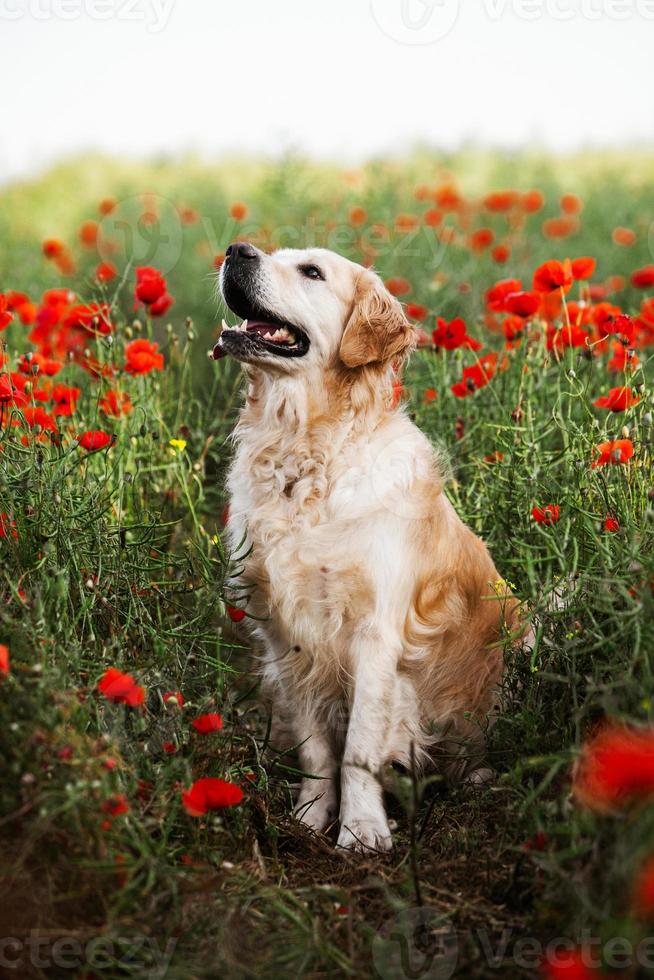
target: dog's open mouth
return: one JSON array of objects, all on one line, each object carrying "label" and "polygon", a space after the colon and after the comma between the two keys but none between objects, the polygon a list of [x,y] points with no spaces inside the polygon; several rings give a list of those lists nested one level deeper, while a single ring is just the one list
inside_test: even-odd
[{"label": "dog's open mouth", "polygon": [[284,357],[300,357],[306,354],[310,345],[308,336],[300,327],[267,317],[261,318],[253,311],[254,315],[244,320],[240,325],[228,326],[223,319],[223,329],[219,340],[213,349],[212,354],[213,359],[219,359],[227,354],[246,359],[250,356],[259,356],[263,353]]}]

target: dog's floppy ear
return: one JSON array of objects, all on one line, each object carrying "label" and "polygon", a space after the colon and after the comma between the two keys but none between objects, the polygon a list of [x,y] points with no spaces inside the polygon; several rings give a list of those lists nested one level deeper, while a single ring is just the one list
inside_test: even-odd
[{"label": "dog's floppy ear", "polygon": [[353,310],[344,331],[340,346],[340,358],[346,366],[352,368],[374,363],[385,363],[405,355],[415,346],[416,332],[407,319],[401,305],[387,290],[379,277],[372,272],[366,271],[361,275],[357,287]]}]

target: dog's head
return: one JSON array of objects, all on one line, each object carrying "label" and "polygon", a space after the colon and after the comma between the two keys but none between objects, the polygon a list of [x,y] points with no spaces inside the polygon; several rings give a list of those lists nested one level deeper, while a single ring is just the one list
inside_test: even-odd
[{"label": "dog's head", "polygon": [[238,242],[229,247],[220,275],[220,288],[227,306],[244,321],[240,326],[224,328],[214,352],[214,358],[226,354],[270,372],[288,373],[340,364],[354,370],[367,365],[383,365],[402,358],[415,345],[415,332],[406,318],[399,302],[387,291],[380,278],[369,270],[325,249],[294,250],[284,249],[268,255],[248,243]]}]

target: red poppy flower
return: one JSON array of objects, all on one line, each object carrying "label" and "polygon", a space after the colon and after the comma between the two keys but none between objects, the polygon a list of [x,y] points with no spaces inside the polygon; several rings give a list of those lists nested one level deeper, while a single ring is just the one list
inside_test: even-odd
[{"label": "red poppy flower", "polygon": [[509,247],[503,244],[499,244],[492,249],[491,256],[494,261],[499,264],[503,264],[507,262],[510,256],[510,251]]},{"label": "red poppy flower", "polygon": [[227,606],[227,611],[228,615],[232,622],[237,623],[242,621],[246,614],[244,610],[231,606]]},{"label": "red poppy flower", "polygon": [[181,692],[177,691],[171,691],[163,694],[163,699],[164,703],[168,703],[174,700],[179,707],[183,707],[185,700]]},{"label": "red poppy flower", "polygon": [[16,388],[8,374],[2,374],[0,377],[0,407],[7,404],[12,404],[18,406],[27,405],[27,398],[20,390]]},{"label": "red poppy flower", "polygon": [[502,331],[506,340],[512,345],[513,342],[521,338],[525,329],[525,320],[518,316],[509,316],[504,319],[502,325]]},{"label": "red poppy flower", "polygon": [[639,362],[638,358],[634,351],[630,351],[623,343],[617,341],[612,343],[612,347],[613,355],[608,362],[607,367],[610,372],[623,372],[630,368],[635,368]]},{"label": "red poppy flower", "polygon": [[577,219],[569,216],[563,216],[548,219],[543,222],[542,231],[545,236],[552,239],[563,239],[568,237],[578,230],[578,224]]},{"label": "red poppy flower", "polygon": [[127,344],[125,348],[126,363],[125,368],[126,372],[135,375],[143,375],[155,370],[163,370],[164,364],[163,356],[158,349],[158,344],[144,339],[138,339]]},{"label": "red poppy flower", "polygon": [[520,203],[523,210],[528,213],[535,213],[543,208],[545,201],[544,196],[540,190],[533,190],[523,194]]},{"label": "red poppy flower", "polygon": [[421,321],[427,317],[428,313],[427,307],[423,305],[414,303],[408,303],[406,306],[406,315],[411,319]]},{"label": "red poppy flower", "polygon": [[463,398],[467,397],[486,385],[490,381],[494,374],[497,366],[497,354],[494,352],[483,356],[478,363],[469,367],[464,368],[462,381],[451,386],[452,393],[457,397]]},{"label": "red poppy flower", "polygon": [[99,406],[105,415],[110,417],[119,418],[123,415],[127,415],[132,409],[132,403],[128,394],[124,392],[119,392],[112,390],[108,390],[106,394],[99,401]]},{"label": "red poppy flower", "polygon": [[230,209],[230,214],[233,219],[237,221],[244,221],[248,215],[248,208],[243,202],[234,202]]},{"label": "red poppy flower", "polygon": [[489,309],[495,312],[505,312],[505,302],[508,295],[522,291],[522,284],[521,280],[515,279],[506,279],[499,281],[486,292],[486,303]]},{"label": "red poppy flower", "polygon": [[592,467],[594,468],[608,464],[615,465],[625,463],[634,456],[634,448],[630,439],[622,439],[605,442],[596,447],[600,457],[592,463]]},{"label": "red poppy flower", "polygon": [[100,201],[98,207],[99,213],[105,216],[113,212],[117,206],[117,202],[112,198],[105,198]]},{"label": "red poppy flower", "polygon": [[149,311],[151,316],[156,317],[163,316],[173,304],[174,300],[167,291],[161,297],[151,304]]},{"label": "red poppy flower", "polygon": [[427,403],[431,403],[437,398],[437,394],[436,390],[432,388],[427,388],[424,393],[424,401]]},{"label": "red poppy flower", "polygon": [[569,193],[563,195],[560,200],[560,205],[563,212],[567,214],[577,214],[581,212],[583,205],[580,199],[574,194]]},{"label": "red poppy flower", "polygon": [[385,283],[386,287],[391,294],[397,297],[407,294],[411,291],[411,284],[406,278],[400,277],[395,277],[387,280]]},{"label": "red poppy flower", "polygon": [[132,676],[112,667],[107,669],[98,684],[99,691],[109,700],[115,703],[122,703],[134,708],[144,703],[145,692],[143,687],[137,684]]},{"label": "red poppy flower", "polygon": [[129,812],[129,804],[124,794],[117,794],[104,801],[101,808],[103,812],[113,817],[116,817]]},{"label": "red poppy flower", "polygon": [[182,792],[182,802],[188,814],[192,816],[201,816],[212,810],[238,805],[243,799],[243,792],[237,785],[215,777],[206,777],[194,782],[188,790]]},{"label": "red poppy flower", "polygon": [[222,718],[219,713],[211,712],[202,715],[192,721],[192,725],[200,734],[206,734],[223,729],[223,724]]},{"label": "red poppy flower", "polygon": [[151,267],[140,267],[136,269],[136,280],[135,294],[137,301],[141,302],[147,305],[153,304],[163,296],[166,292],[166,281],[162,274],[157,270]]},{"label": "red poppy flower", "polygon": [[[619,313],[614,314],[612,311],[618,309],[608,304],[600,304],[595,310],[593,319],[602,333],[606,335],[615,336],[629,346],[634,343],[635,331],[636,327],[634,321],[627,315]],[[609,310],[605,317],[602,313],[609,306]]]},{"label": "red poppy flower", "polygon": [[0,675],[7,676],[10,671],[10,653],[8,648],[5,644],[0,644]]},{"label": "red poppy flower", "polygon": [[423,219],[425,224],[429,227],[436,227],[442,223],[443,219],[443,212],[436,208],[429,208],[424,214]]},{"label": "red poppy flower", "polygon": [[648,288],[654,285],[654,265],[649,265],[634,271],[631,276],[631,282],[634,287],[641,288]]},{"label": "red poppy flower", "polygon": [[636,917],[650,922],[654,921],[654,857],[650,856],[639,871],[634,881],[632,897],[632,907]]},{"label": "red poppy flower", "polygon": [[75,413],[78,400],[81,394],[81,389],[77,387],[68,386],[62,383],[54,385],[51,394],[51,399],[55,406],[54,413],[55,416],[70,416]]},{"label": "red poppy flower", "polygon": [[513,190],[506,190],[504,191],[497,191],[489,193],[483,200],[483,206],[488,210],[492,212],[502,212],[510,210],[516,204],[519,199],[518,193]]},{"label": "red poppy flower", "polygon": [[92,430],[83,433],[77,437],[78,445],[89,452],[97,452],[106,448],[114,443],[115,439],[115,435],[97,430]]},{"label": "red poppy flower", "polygon": [[16,521],[10,518],[6,512],[2,512],[0,515],[0,539],[6,539],[10,536],[17,540],[18,537],[18,533],[16,529]]},{"label": "red poppy flower", "polygon": [[556,260],[549,260],[536,269],[533,280],[533,287],[536,291],[546,293],[561,288],[568,289],[572,282],[572,273],[570,261],[566,259],[563,263]]},{"label": "red poppy flower", "polygon": [[78,230],[78,237],[82,245],[87,248],[94,248],[96,245],[99,227],[97,222],[94,220],[83,221]]},{"label": "red poppy flower", "polygon": [[571,265],[572,275],[575,280],[586,280],[591,278],[596,268],[596,260],[591,257],[583,257],[572,260]]},{"label": "red poppy flower", "polygon": [[551,961],[545,961],[542,966],[542,972],[543,980],[601,980],[602,973],[596,968],[590,965],[589,957],[591,953],[586,954],[581,951],[571,951],[565,950],[556,952]]},{"label": "red poppy flower", "polygon": [[605,811],[640,800],[651,799],[654,795],[654,728],[641,729],[610,725],[584,746],[573,779],[573,790],[576,797],[582,804],[594,810]]},{"label": "red poppy flower", "polygon": [[606,515],[603,526],[605,531],[611,533],[617,533],[620,529],[620,525],[618,519],[610,515]]},{"label": "red poppy flower", "polygon": [[364,208],[358,206],[353,208],[350,212],[350,223],[356,226],[364,224],[367,219],[367,213]]},{"label": "red poppy flower", "polygon": [[6,295],[7,309],[12,312],[16,312],[24,325],[29,325],[33,323],[36,317],[37,308],[35,304],[31,302],[27,294],[19,292],[13,290],[9,290]]},{"label": "red poppy flower", "polygon": [[46,239],[42,245],[42,250],[45,257],[49,259],[54,259],[62,255],[65,249],[64,243],[58,239]]},{"label": "red poppy flower", "polygon": [[503,453],[499,451],[494,451],[493,453],[487,454],[483,457],[484,462],[489,463],[487,464],[501,463],[505,458]]},{"label": "red poppy flower", "polygon": [[9,311],[7,299],[5,295],[0,292],[0,330],[4,330],[13,319],[13,313]]},{"label": "red poppy flower", "polygon": [[492,230],[487,228],[480,228],[473,232],[470,238],[470,247],[473,252],[480,253],[487,249],[491,245],[494,240],[494,234]]},{"label": "red poppy flower", "polygon": [[537,523],[548,526],[557,522],[560,518],[560,506],[556,504],[548,504],[542,507],[536,506],[532,508],[532,517]]},{"label": "red poppy flower", "polygon": [[25,421],[30,429],[38,427],[45,431],[50,431],[54,433],[58,432],[56,420],[42,408],[40,406],[34,407],[28,405],[21,410]]},{"label": "red poppy flower", "polygon": [[616,227],[612,233],[612,239],[614,243],[626,247],[630,247],[636,242],[636,234],[630,229],[622,227]]},{"label": "red poppy flower", "polygon": [[626,386],[621,386],[610,389],[609,394],[601,397],[594,401],[594,406],[600,408],[607,409],[614,412],[621,412],[637,404],[641,399],[637,396],[633,395],[630,388]]},{"label": "red poppy flower", "polygon": [[113,330],[113,325],[111,321],[111,312],[108,304],[89,303],[91,304],[77,304],[70,308],[63,321],[63,326],[68,329],[77,330],[85,330],[91,333],[110,334]]},{"label": "red poppy flower", "polygon": [[504,307],[506,312],[526,319],[536,313],[540,305],[541,300],[539,295],[533,292],[520,291],[508,294],[505,300]]},{"label": "red poppy flower", "polygon": [[467,327],[465,321],[460,318],[455,318],[449,323],[441,317],[437,318],[438,327],[432,333],[432,339],[434,344],[447,350],[453,350],[462,347],[474,350],[479,350],[482,346],[480,342],[472,338],[467,335]]},{"label": "red poppy flower", "polygon": [[115,265],[109,261],[103,261],[98,264],[95,271],[95,277],[100,282],[110,282],[118,275],[118,271]]}]

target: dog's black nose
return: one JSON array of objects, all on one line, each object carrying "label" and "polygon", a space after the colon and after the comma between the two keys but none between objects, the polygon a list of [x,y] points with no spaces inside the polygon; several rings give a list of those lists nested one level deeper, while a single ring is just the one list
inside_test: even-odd
[{"label": "dog's black nose", "polygon": [[225,252],[227,258],[236,259],[254,259],[258,258],[259,252],[253,245],[247,242],[237,242],[230,245]]}]

